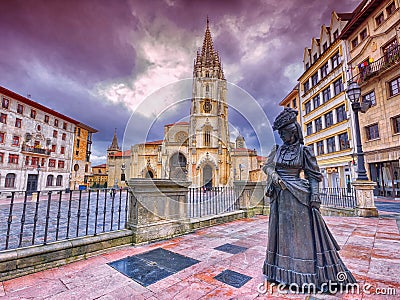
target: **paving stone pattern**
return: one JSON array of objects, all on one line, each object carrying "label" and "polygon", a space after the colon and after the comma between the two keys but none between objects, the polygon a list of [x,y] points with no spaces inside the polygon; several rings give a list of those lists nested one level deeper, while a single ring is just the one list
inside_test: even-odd
[{"label": "paving stone pattern", "polygon": [[[257,287],[263,280],[262,267],[265,256],[267,240],[268,216],[260,216],[253,218],[240,220],[199,230],[194,233],[171,239],[139,246],[125,246],[85,260],[0,283],[0,299],[161,299],[267,299],[311,299],[308,295],[282,295],[275,292],[267,295],[258,293]],[[339,253],[362,287],[366,284],[372,285],[371,293],[376,288],[394,288],[400,294],[400,235],[395,219],[381,218],[333,217],[325,217],[326,222],[342,249]],[[128,257],[148,252],[160,248],[173,252],[199,261],[199,262],[145,287],[111,267],[109,263]],[[252,278],[238,289],[214,278],[226,270],[230,270]],[[356,295],[346,294],[324,295],[314,294],[312,299],[395,299],[397,297],[370,295],[363,292]],[[230,244],[248,248],[246,251],[236,254],[232,254],[213,249],[225,244]]]}]

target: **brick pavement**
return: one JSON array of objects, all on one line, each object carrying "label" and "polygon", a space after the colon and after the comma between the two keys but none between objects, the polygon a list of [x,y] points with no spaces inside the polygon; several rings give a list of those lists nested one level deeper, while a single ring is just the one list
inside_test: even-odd
[{"label": "brick pavement", "polygon": [[[260,299],[268,298],[257,291],[257,285],[263,281],[262,268],[265,253],[267,238],[268,217],[259,216],[254,218],[236,221],[196,231],[195,233],[163,241],[139,246],[125,246],[91,258],[64,266],[40,272],[0,283],[0,299],[169,299]],[[400,294],[400,237],[396,220],[385,218],[354,218],[324,217],[342,249],[339,254],[361,285],[368,284],[376,288],[395,288]],[[159,247],[199,260],[201,262],[152,284],[144,287],[110,267],[107,263],[129,256],[149,251]],[[376,296],[364,294],[356,295],[343,294],[329,295],[281,295],[276,293],[267,296],[276,299],[284,298],[298,299],[396,299],[392,296]],[[253,278],[240,288],[234,288],[213,278],[226,268],[252,277]],[[249,248],[245,252],[234,254],[224,253],[213,248],[228,243]]]}]

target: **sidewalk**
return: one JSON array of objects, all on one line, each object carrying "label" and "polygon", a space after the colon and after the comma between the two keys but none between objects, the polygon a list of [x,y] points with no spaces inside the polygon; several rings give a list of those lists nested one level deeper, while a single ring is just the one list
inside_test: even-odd
[{"label": "sidewalk", "polygon": [[[135,247],[127,246],[78,262],[0,283],[0,299],[170,299],[262,299],[267,297],[257,292],[257,286],[263,282],[262,267],[266,249],[267,237],[268,217],[260,216],[254,218],[236,221],[196,231],[195,233],[155,243]],[[379,218],[362,218],[324,217],[333,234],[342,248],[340,255],[361,286],[369,284],[371,293],[377,288],[395,288],[398,296],[400,292],[400,235],[395,219]],[[145,287],[132,280],[107,264],[126,257],[161,248],[201,261],[193,265]],[[375,296],[363,294],[355,295],[342,294],[330,295],[281,295],[276,293],[267,296],[272,298],[307,299],[393,299],[397,296]],[[213,278],[226,269],[251,277],[251,279],[240,288],[236,288]],[[214,249],[227,243],[242,247],[242,253],[232,254]]]}]

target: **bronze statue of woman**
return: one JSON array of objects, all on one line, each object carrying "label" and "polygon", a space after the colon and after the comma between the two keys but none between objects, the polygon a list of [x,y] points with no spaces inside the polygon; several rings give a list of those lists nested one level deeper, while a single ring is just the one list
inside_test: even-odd
[{"label": "bronze statue of woman", "polygon": [[[304,145],[301,128],[296,120],[298,112],[291,108],[285,108],[276,118],[273,125],[273,129],[278,131],[283,142],[281,146],[275,145],[262,169],[268,175],[268,194],[270,202],[269,233],[267,251],[263,271],[268,281],[287,285],[296,284],[301,287],[305,284],[313,284],[318,288],[324,288],[328,282],[340,284],[355,283],[355,279],[342,261],[337,252],[340,248],[320,215],[319,183],[322,178],[315,156],[310,147]],[[305,179],[299,177],[303,170]]]}]

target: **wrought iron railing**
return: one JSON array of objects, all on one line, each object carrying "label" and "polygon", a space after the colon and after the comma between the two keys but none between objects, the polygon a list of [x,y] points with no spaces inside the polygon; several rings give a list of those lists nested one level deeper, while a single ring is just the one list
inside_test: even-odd
[{"label": "wrought iron railing", "polygon": [[190,218],[210,216],[211,215],[218,215],[227,212],[231,212],[239,209],[239,199],[238,190],[233,187],[217,187],[207,188],[200,187],[196,188],[189,188],[188,197],[188,215]]},{"label": "wrought iron railing", "polygon": [[49,155],[51,154],[51,151],[47,149],[39,148],[34,147],[26,145],[22,145],[22,151],[27,152],[38,154]]},{"label": "wrought iron railing", "polygon": [[354,188],[320,188],[320,196],[321,204],[325,206],[334,207],[351,208],[355,208],[357,203],[356,198],[356,193]]},{"label": "wrought iron railing", "polygon": [[67,193],[62,191],[36,192],[31,195],[27,192],[2,192],[3,198],[0,202],[0,250],[12,249],[35,245],[41,245],[56,241],[108,232],[125,228],[128,214],[128,189],[94,189],[86,191],[71,191]]},{"label": "wrought iron railing", "polygon": [[357,82],[360,84],[379,74],[380,73],[385,70],[400,62],[400,45],[395,45],[386,51],[386,54],[377,60],[373,62],[369,63],[364,66],[359,66],[359,73],[355,75],[352,79],[353,82]]}]

